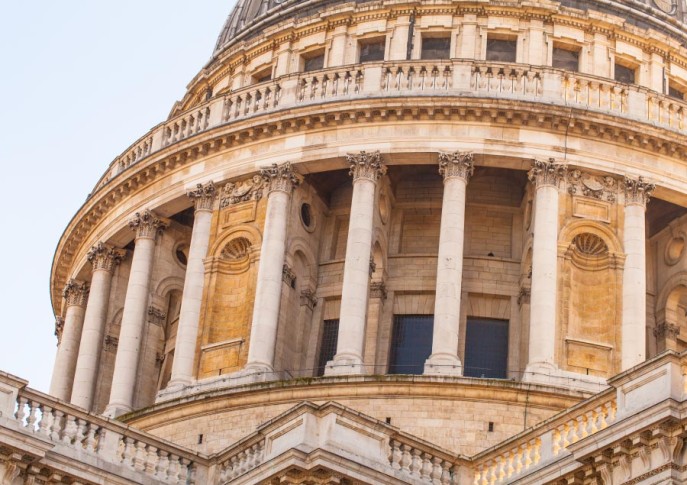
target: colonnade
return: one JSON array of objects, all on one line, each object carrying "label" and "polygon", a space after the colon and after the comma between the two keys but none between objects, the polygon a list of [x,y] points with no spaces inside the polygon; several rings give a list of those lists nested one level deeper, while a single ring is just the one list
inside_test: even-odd
[{"label": "colonnade", "polygon": [[[66,310],[51,388],[51,394],[87,409],[92,409],[104,333],[113,272],[125,256],[125,251],[100,242],[89,251],[88,257],[93,269],[90,284],[72,279],[65,288]],[[343,277],[339,331],[336,354],[326,367],[325,375],[364,374],[363,358],[370,283],[370,262],[378,182],[387,170],[379,153],[361,152],[347,157],[354,182]],[[438,256],[432,349],[423,373],[430,375],[462,375],[462,364],[458,354],[459,345],[464,234],[467,185],[474,170],[472,153],[455,152],[439,155],[439,169],[444,185]],[[558,372],[555,358],[557,306],[557,272],[560,188],[566,177],[567,167],[551,159],[545,161],[535,160],[529,174],[534,190],[532,269],[529,359],[523,380],[533,382],[549,382]],[[273,373],[282,283],[282,269],[285,261],[288,217],[292,193],[302,180],[289,163],[260,170],[267,189],[267,208],[256,287],[248,360],[240,376],[269,376]],[[129,224],[136,235],[107,415],[118,416],[132,410],[156,241],[168,223],[147,210],[136,214]],[[654,186],[640,179],[626,178],[624,185],[625,212],[623,233],[626,256],[623,278],[622,338],[622,370],[645,360],[646,259],[645,248],[645,205]],[[207,255],[216,190],[211,182],[188,192],[195,205],[195,216],[184,284],[171,379],[168,389],[180,389],[194,382],[194,365],[204,281],[204,260]]]}]

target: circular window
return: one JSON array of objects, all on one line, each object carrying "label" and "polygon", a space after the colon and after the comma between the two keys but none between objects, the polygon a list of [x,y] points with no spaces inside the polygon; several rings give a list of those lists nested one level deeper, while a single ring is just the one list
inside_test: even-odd
[{"label": "circular window", "polygon": [[176,247],[175,252],[175,257],[178,263],[185,267],[188,262],[188,248],[185,244],[181,244]]},{"label": "circular window", "polygon": [[312,212],[311,206],[307,203],[302,203],[300,210],[300,215],[302,223],[306,230],[310,232],[314,231],[314,218]]},{"label": "circular window", "polygon": [[379,208],[379,212],[380,218],[383,224],[385,224],[388,222],[390,211],[390,200],[385,191],[380,194]]},{"label": "circular window", "polygon": [[668,265],[673,265],[677,263],[681,258],[683,254],[685,246],[685,239],[681,237],[675,237],[667,244],[665,252],[665,260]]}]

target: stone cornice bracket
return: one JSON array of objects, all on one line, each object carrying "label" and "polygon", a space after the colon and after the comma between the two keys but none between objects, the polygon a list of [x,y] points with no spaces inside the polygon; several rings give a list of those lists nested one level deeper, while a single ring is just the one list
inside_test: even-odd
[{"label": "stone cornice bracket", "polygon": [[312,310],[317,304],[317,299],[315,295],[315,291],[309,288],[305,288],[307,289],[302,290],[300,296],[300,306],[306,306]]},{"label": "stone cornice bracket", "polygon": [[164,323],[167,316],[166,312],[152,305],[148,307],[148,320],[149,322],[162,327]]},{"label": "stone cornice bracket", "polygon": [[136,239],[154,239],[167,227],[167,223],[161,219],[153,212],[147,209],[141,212],[136,212],[134,216],[128,223],[131,230],[136,233]]},{"label": "stone cornice bracket", "polygon": [[100,242],[99,242],[89,250],[87,257],[89,262],[91,262],[94,271],[97,270],[104,270],[110,272],[122,261],[126,253],[124,250],[118,249]]},{"label": "stone cornice bracket", "polygon": [[225,185],[220,196],[220,208],[224,208],[234,204],[252,201],[258,201],[262,198],[265,185],[265,181],[262,176],[255,174],[252,178],[238,182],[230,182]]},{"label": "stone cornice bracket", "polygon": [[187,192],[187,196],[193,200],[194,202],[195,211],[212,211],[217,192],[216,188],[213,182],[211,181],[205,184],[197,184],[196,189]]},{"label": "stone cornice bracket", "polygon": [[89,289],[88,283],[80,281],[74,279],[70,279],[63,290],[63,295],[66,301],[67,307],[72,306],[80,306],[84,307],[86,306]]},{"label": "stone cornice bracket", "polygon": [[353,178],[354,183],[360,179],[366,179],[376,184],[380,177],[386,173],[387,168],[382,162],[382,158],[379,151],[369,153],[362,151],[357,154],[347,154],[346,157],[350,167],[349,173]]},{"label": "stone cornice bracket", "polygon": [[557,162],[554,158],[550,158],[546,161],[538,160],[532,160],[532,167],[528,173],[528,178],[537,188],[545,186],[552,186],[558,188],[559,184],[565,180],[567,172],[567,165]]},{"label": "stone cornice bracket", "polygon": [[55,328],[54,335],[57,337],[58,345],[59,346],[61,342],[62,335],[64,328],[64,323],[65,323],[64,319],[60,316],[58,316],[55,320]]},{"label": "stone cornice bracket", "polygon": [[275,191],[281,191],[290,194],[294,187],[300,184],[303,178],[294,170],[289,161],[282,164],[274,164],[270,167],[260,169],[260,175],[266,184],[268,193]]},{"label": "stone cornice bracket", "polygon": [[462,152],[456,151],[451,153],[439,153],[439,173],[445,181],[451,178],[461,178],[467,183],[474,172],[473,152]]},{"label": "stone cornice bracket", "polygon": [[625,186],[625,205],[638,205],[645,207],[649,201],[651,194],[655,189],[655,184],[649,183],[644,180],[642,176],[640,176],[636,179],[626,176],[624,184]]},{"label": "stone cornice bracket", "polygon": [[297,277],[294,271],[285,263],[282,269],[282,281],[292,288],[295,288],[295,285]]}]

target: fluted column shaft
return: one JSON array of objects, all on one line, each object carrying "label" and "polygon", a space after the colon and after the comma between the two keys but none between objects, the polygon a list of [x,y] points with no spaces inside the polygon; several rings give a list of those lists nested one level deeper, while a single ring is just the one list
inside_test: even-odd
[{"label": "fluted column shaft", "polygon": [[637,179],[625,178],[625,205],[623,241],[626,256],[623,274],[623,283],[621,372],[646,360],[646,239],[645,216],[646,204],[655,186],[645,182],[641,177]]},{"label": "fluted column shaft", "polygon": [[127,289],[116,356],[109,403],[105,413],[112,418],[133,410],[133,400],[144,326],[146,319],[151,277],[155,250],[156,238],[165,225],[155,214],[147,210],[136,214],[129,224],[136,233],[135,245]]},{"label": "fluted column shaft", "polygon": [[537,375],[550,373],[556,369],[555,360],[555,339],[557,315],[557,277],[559,193],[558,186],[565,176],[567,166],[550,161],[535,161],[529,175],[530,180],[535,184],[534,227],[532,258],[532,277],[530,303],[530,324],[529,361],[526,372],[533,374],[535,381]]},{"label": "fluted column shaft", "polygon": [[268,195],[266,217],[259,264],[248,357],[246,371],[253,373],[258,372],[269,373],[274,371],[274,360],[281,295],[282,275],[285,258],[288,211],[293,187],[301,182],[289,163],[274,166],[264,169],[260,172],[267,184]]},{"label": "fluted column shaft", "polygon": [[370,262],[376,186],[378,179],[387,169],[381,162],[381,155],[377,152],[369,154],[362,152],[356,155],[348,155],[348,160],[351,166],[350,172],[353,177],[353,190],[343,278],[340,320],[336,356],[327,366],[324,374],[360,374],[364,372],[363,361],[367,303],[369,294]]},{"label": "fluted column shaft", "polygon": [[85,314],[71,396],[71,403],[87,410],[91,410],[93,402],[106,321],[109,302],[112,276],[114,269],[121,261],[125,253],[121,250],[115,249],[100,242],[89,251],[88,258],[93,267],[93,271]]},{"label": "fluted column shaft", "polygon": [[188,192],[188,196],[194,200],[195,208],[195,216],[186,270],[175,348],[174,358],[172,366],[172,373],[168,388],[180,387],[191,384],[193,377],[193,367],[194,363],[205,276],[204,261],[207,254],[210,237],[213,206],[216,192],[214,184],[211,182],[205,185],[198,185],[195,190]]},{"label": "fluted column shaft", "polygon": [[58,336],[58,348],[50,388],[50,394],[59,399],[66,401],[70,399],[78,356],[88,294],[88,283],[70,280],[66,286],[63,294],[66,302],[66,310],[61,332]]},{"label": "fluted column shaft", "polygon": [[435,305],[433,331],[432,353],[425,365],[425,374],[462,374],[462,365],[458,355],[458,345],[460,330],[460,315],[465,219],[466,190],[468,181],[474,170],[472,153],[441,154],[439,158],[440,173],[444,178],[444,187],[438,255]]}]

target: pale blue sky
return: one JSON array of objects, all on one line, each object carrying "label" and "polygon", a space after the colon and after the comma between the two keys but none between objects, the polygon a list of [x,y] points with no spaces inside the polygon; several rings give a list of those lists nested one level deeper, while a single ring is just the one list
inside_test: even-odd
[{"label": "pale blue sky", "polygon": [[209,59],[220,30],[235,0],[116,0],[23,0],[0,2],[0,126],[1,201],[4,212],[0,252],[0,369],[29,380],[32,388],[48,390],[56,347],[53,331],[54,319],[49,296],[49,275],[54,249],[63,230],[114,157],[168,114],[175,100],[182,98],[187,84]]}]

